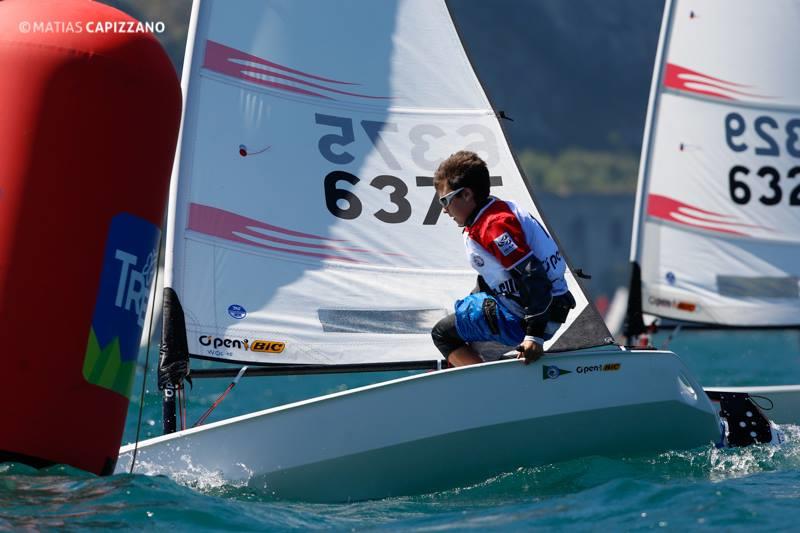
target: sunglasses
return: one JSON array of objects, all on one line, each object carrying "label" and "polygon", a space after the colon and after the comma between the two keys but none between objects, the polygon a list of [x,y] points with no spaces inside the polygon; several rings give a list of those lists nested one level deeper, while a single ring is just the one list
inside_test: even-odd
[{"label": "sunglasses", "polygon": [[440,202],[441,207],[446,208],[450,205],[453,200],[458,194],[464,190],[464,187],[461,187],[445,195],[438,198],[439,204]]}]

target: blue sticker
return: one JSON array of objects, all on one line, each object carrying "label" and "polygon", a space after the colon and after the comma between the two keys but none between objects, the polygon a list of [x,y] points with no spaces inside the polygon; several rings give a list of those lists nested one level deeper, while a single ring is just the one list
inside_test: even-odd
[{"label": "blue sticker", "polygon": [[666,278],[667,282],[671,285],[675,285],[676,277],[674,273],[670,271],[666,274]]},{"label": "blue sticker", "polygon": [[228,312],[230,316],[236,319],[242,319],[247,316],[247,312],[243,306],[237,304],[233,304],[228,307]]}]

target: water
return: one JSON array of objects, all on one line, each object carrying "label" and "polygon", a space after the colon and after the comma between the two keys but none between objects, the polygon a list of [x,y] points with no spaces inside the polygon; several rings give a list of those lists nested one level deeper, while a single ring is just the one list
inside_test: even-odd
[{"label": "water", "polygon": [[[800,517],[800,427],[782,426],[788,440],[782,445],[723,450],[708,447],[635,458],[590,458],[505,473],[475,485],[426,495],[347,504],[324,505],[276,500],[268,491],[228,484],[214,477],[187,473],[179,479],[126,474],[102,478],[63,466],[38,471],[19,464],[0,465],[0,529],[113,529],[174,528],[180,530],[275,530],[305,529],[368,530],[503,530],[552,529],[597,530],[710,529],[739,530],[794,529]],[[781,332],[680,332],[668,345],[683,357],[705,385],[756,385],[800,383],[800,334]],[[212,420],[404,374],[375,375],[256,378],[243,380],[208,420]],[[160,401],[154,389],[154,373],[151,365],[143,410],[141,439],[160,434]],[[227,379],[196,381],[191,397],[189,422],[193,422],[227,385]],[[141,381],[141,371],[126,425],[125,442],[135,439]],[[657,335],[654,344],[663,345],[666,335]]]}]

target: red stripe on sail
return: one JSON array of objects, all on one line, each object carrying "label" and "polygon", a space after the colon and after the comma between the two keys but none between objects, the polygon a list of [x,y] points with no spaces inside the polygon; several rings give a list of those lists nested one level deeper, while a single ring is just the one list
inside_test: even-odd
[{"label": "red stripe on sail", "polygon": [[666,68],[665,79],[665,84],[668,86],[674,86],[670,85],[670,81],[681,83],[680,81],[682,75],[693,75],[702,78],[709,83],[714,82],[734,87],[750,88],[750,86],[740,84],[712,76],[671,63],[668,63]]},{"label": "red stripe on sail", "polygon": [[259,241],[266,241],[287,246],[305,248],[335,252],[350,252],[372,254],[392,255],[397,256],[401,254],[374,251],[365,249],[320,243],[309,243],[290,240],[266,234],[255,230],[259,229],[276,232],[302,238],[333,242],[347,242],[340,240],[296,231],[276,226],[220,209],[198,204],[191,204],[187,229],[223,239],[268,249],[289,253],[357,263],[363,262],[355,259],[340,256],[302,250],[272,246]]},{"label": "red stripe on sail", "polygon": [[[717,232],[743,236],[750,236],[730,227],[739,227],[769,229],[758,226],[729,221],[714,220],[693,214],[687,211],[694,211],[715,217],[726,218],[731,218],[731,215],[720,214],[677,201],[664,195],[650,194],[647,199],[647,214],[652,217],[691,227],[699,228]],[[708,225],[714,224],[726,226],[722,228]],[[676,217],[676,215],[690,219],[689,221]]]},{"label": "red stripe on sail", "polygon": [[719,91],[758,98],[771,98],[773,97],[743,92],[737,88],[749,88],[749,86],[733,82],[701,73],[672,63],[667,63],[663,80],[665,87],[687,92],[715,97],[728,100],[736,100],[736,98]]},{"label": "red stripe on sail", "polygon": [[226,62],[230,59],[252,62],[277,69],[320,81],[345,85],[359,85],[358,83],[348,82],[327,78],[305,72],[278,64],[211,40],[206,40],[206,55],[204,67],[208,66],[209,58],[209,54],[213,57],[216,63],[221,58]]},{"label": "red stripe on sail", "polygon": [[[206,44],[206,50],[203,67],[215,72],[272,88],[314,97],[331,100],[331,97],[308,89],[261,78],[260,76],[278,78],[315,89],[341,95],[361,98],[382,100],[391,99],[391,97],[375,96],[345,91],[275,71],[279,70],[323,82],[348,85],[359,85],[355,83],[333,80],[286,67],[246,53],[230,47],[208,40]],[[246,65],[241,62],[254,63],[257,65]]]},{"label": "red stripe on sail", "polygon": [[[242,76],[246,76],[257,83],[272,83],[252,75],[251,73],[261,74],[268,76],[276,77],[299,83],[313,88],[320,89],[334,93],[348,96],[352,96],[371,99],[388,99],[392,97],[373,96],[344,91],[327,87],[273,71],[256,67],[241,65],[241,69],[246,69],[241,72]],[[284,84],[278,84],[286,87]]]},{"label": "red stripe on sail", "polygon": [[[345,242],[344,240],[331,238],[323,236],[300,232],[259,221],[217,208],[200,204],[190,203],[189,228],[196,231],[205,232],[202,228],[207,228],[211,225],[222,219],[231,220],[236,220],[243,229],[246,226],[258,227],[267,230],[302,238],[324,240],[322,241]],[[197,227],[192,227],[195,221]]]},{"label": "red stripe on sail", "polygon": [[[266,224],[222,210],[196,204],[191,204],[187,229],[226,240],[270,250],[297,255],[357,263],[361,262],[353,259],[321,253],[278,247],[256,242],[242,237],[236,233],[254,235],[258,235],[246,226],[250,226],[274,228],[276,227]],[[321,238],[316,236],[310,236],[310,238]]]},{"label": "red stripe on sail", "polygon": [[237,74],[230,74],[236,77],[243,80],[260,85],[289,92],[330,100],[335,100],[328,96],[317,93],[285,84],[264,80],[250,75],[246,72],[240,72]]}]

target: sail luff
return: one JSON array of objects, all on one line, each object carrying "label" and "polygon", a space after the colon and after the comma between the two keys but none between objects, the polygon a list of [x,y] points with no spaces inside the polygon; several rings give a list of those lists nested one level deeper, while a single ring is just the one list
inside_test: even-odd
[{"label": "sail luff", "polygon": [[638,173],[632,230],[630,259],[632,263],[639,262],[641,231],[646,205],[646,198],[655,129],[657,125],[658,108],[664,71],[669,43],[674,10],[674,0],[666,0],[662,17],[662,22],[654,64],[654,72],[651,82]]},{"label": "sail luff", "polygon": [[176,257],[176,231],[181,170],[184,166],[183,155],[187,122],[193,115],[186,106],[193,101],[189,98],[189,80],[191,75],[195,40],[202,0],[193,0],[181,78],[182,112],[167,204],[162,307],[162,327],[158,369],[158,385],[162,395],[162,424],[164,434],[176,431],[177,427],[176,413],[177,409],[175,391],[181,388],[189,370],[189,354],[184,316],[179,297],[173,287],[177,279],[173,273]]},{"label": "sail luff", "polygon": [[181,80],[182,104],[183,114],[181,118],[181,122],[171,178],[167,212],[164,283],[164,287],[173,287],[174,279],[173,266],[176,262],[176,218],[181,172],[184,163],[182,155],[184,144],[184,137],[187,127],[187,122],[194,114],[189,112],[187,105],[193,101],[189,98],[190,87],[189,81],[191,76],[198,22],[203,0],[193,0],[182,69]]}]

